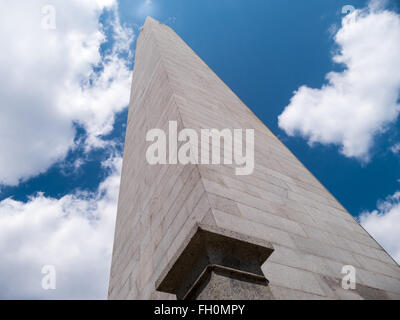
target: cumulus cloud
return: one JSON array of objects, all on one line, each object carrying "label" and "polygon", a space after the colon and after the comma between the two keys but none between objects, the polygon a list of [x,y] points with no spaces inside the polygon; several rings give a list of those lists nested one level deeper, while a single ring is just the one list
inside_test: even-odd
[{"label": "cumulus cloud", "polygon": [[327,83],[319,89],[313,88],[303,85],[295,92],[289,104],[278,118],[279,127],[285,131],[289,136],[299,135],[308,140],[310,145],[317,143],[339,145],[341,153],[348,157],[354,157],[367,162],[370,158],[370,151],[373,144],[374,136],[385,131],[397,118],[400,108],[398,103],[400,88],[400,16],[394,12],[382,10],[374,0],[367,9],[357,10],[343,18],[342,26],[335,35],[334,39],[339,49],[338,53],[333,57],[333,62],[346,66],[342,72],[331,72],[326,75]]},{"label": "cumulus cloud", "polygon": [[[117,200],[118,194],[122,159],[116,156],[102,164],[110,170],[109,175],[100,185],[96,193],[78,193],[65,196],[60,199],[48,198],[39,193],[25,203],[10,199],[6,199],[0,202],[0,289],[0,298],[15,299],[103,299],[107,297],[108,279],[111,257]],[[42,285],[42,280],[45,275],[40,272],[45,265],[54,265],[56,272],[56,290],[43,290]]]},{"label": "cumulus cloud", "polygon": [[360,222],[363,226],[391,255],[400,265],[400,232],[399,234],[400,226],[400,190],[384,200],[378,203],[377,209],[370,212],[364,212],[360,214],[359,219]]},{"label": "cumulus cloud", "polygon": [[[42,10],[49,2],[40,0],[28,1],[0,2],[0,11],[4,13],[0,22],[0,41],[2,45],[2,53],[0,57],[0,94],[2,98],[0,110],[0,184],[16,185],[21,181],[45,171],[54,163],[64,158],[75,143],[75,123],[86,129],[87,136],[84,141],[87,150],[97,147],[105,147],[105,142],[100,138],[112,129],[115,114],[128,105],[131,72],[126,61],[131,58],[130,45],[133,39],[133,32],[119,23],[116,0],[73,0],[69,1],[55,0],[51,2],[56,14],[55,19],[55,28],[43,28],[43,20],[48,18],[52,10]],[[110,16],[111,34],[106,34],[99,19],[106,9]],[[102,55],[101,48],[109,40],[112,47]]]}]

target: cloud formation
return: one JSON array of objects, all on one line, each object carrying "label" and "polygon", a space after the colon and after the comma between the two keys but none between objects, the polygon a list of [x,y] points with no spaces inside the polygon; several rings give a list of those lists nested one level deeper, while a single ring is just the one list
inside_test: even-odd
[{"label": "cloud formation", "polygon": [[378,202],[377,209],[370,212],[364,212],[359,215],[359,220],[363,227],[381,244],[396,261],[400,264],[400,232],[399,234],[400,226],[400,191],[399,191],[388,197],[383,201]]},{"label": "cloud formation", "polygon": [[[0,95],[2,99],[0,111],[0,185],[16,185],[20,182],[47,170],[52,164],[63,159],[75,143],[75,123],[86,129],[87,136],[84,142],[87,150],[97,147],[105,147],[105,142],[100,138],[112,130],[115,114],[128,105],[131,73],[126,61],[132,57],[129,47],[133,39],[133,30],[121,26],[118,17],[116,0],[92,0],[52,1],[52,5],[55,10],[55,29],[41,27],[51,10],[41,10],[48,1],[34,1],[0,2],[0,11],[5,13],[0,21],[0,40],[2,44],[2,53],[0,57]],[[110,34],[106,34],[99,19],[106,9],[110,14],[110,24],[112,28]],[[112,46],[103,54],[100,49],[108,40]]]},{"label": "cloud formation", "polygon": [[[0,289],[0,298],[13,299],[105,299],[107,295],[109,270],[111,261],[111,257],[122,157],[114,157],[103,163],[104,168],[109,170],[110,174],[100,185],[97,192],[71,194],[58,199],[45,197],[41,194],[37,194],[25,203],[10,199],[6,199],[0,202]],[[56,272],[56,290],[44,290],[41,285],[44,276],[41,272],[43,265],[54,265]]]},{"label": "cloud formation", "polygon": [[278,118],[279,127],[291,136],[298,135],[308,140],[309,145],[316,143],[339,145],[341,153],[348,157],[354,157],[367,162],[370,158],[370,152],[375,136],[383,132],[397,119],[400,108],[398,103],[400,88],[400,16],[394,12],[383,10],[373,1],[367,9],[357,10],[343,18],[342,26],[335,35],[334,39],[340,51],[333,57],[333,61],[346,67],[342,72],[331,72],[326,75],[327,83],[319,89],[311,88],[305,85],[301,86],[294,94],[289,104]]},{"label": "cloud formation", "polygon": [[400,151],[400,143],[398,143],[394,144],[394,145],[390,147],[390,151],[391,150],[393,154],[398,154]]}]

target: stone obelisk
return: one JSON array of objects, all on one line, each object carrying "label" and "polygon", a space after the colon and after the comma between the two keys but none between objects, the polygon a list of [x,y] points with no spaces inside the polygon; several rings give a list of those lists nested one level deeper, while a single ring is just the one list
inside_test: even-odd
[{"label": "stone obelisk", "polygon": [[[172,29],[148,17],[137,41],[122,172],[109,289],[109,299],[400,299],[400,268],[393,260],[299,161],[188,46]],[[190,163],[150,164],[145,157],[150,143],[145,138],[150,129],[158,128],[167,132],[171,121],[177,124],[177,131],[187,128],[199,131],[203,129],[254,129],[254,171],[248,175],[235,175],[235,164],[210,164]],[[185,142],[178,142],[178,147]]]}]

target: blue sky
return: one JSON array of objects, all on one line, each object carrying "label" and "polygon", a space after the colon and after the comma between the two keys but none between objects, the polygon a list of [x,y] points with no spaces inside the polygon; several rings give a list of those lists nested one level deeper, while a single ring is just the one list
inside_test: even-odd
[{"label": "blue sky", "polygon": [[[350,4],[357,9],[367,8],[369,1],[272,0],[260,1],[205,0],[201,1],[173,0],[118,0],[71,2],[54,1],[57,17],[57,29],[44,31],[37,27],[43,17],[40,10],[47,2],[34,0],[29,6],[18,2],[3,10],[11,16],[25,15],[24,23],[10,27],[15,21],[4,18],[3,24],[15,33],[14,38],[22,40],[10,43],[6,58],[0,58],[0,71],[10,76],[1,92],[3,104],[0,114],[0,139],[3,143],[0,151],[0,241],[16,241],[12,251],[0,246],[0,252],[5,258],[0,265],[0,298],[105,298],[106,294],[119,176],[136,39],[147,14],[171,26],[269,128],[280,138],[299,159],[356,218],[364,212],[363,224],[395,256],[400,258],[400,250],[393,239],[379,235],[394,234],[393,224],[400,228],[399,190],[400,186],[400,150],[399,119],[388,99],[380,100],[365,93],[344,95],[343,107],[350,112],[352,124],[326,132],[323,125],[319,129],[309,129],[296,111],[306,107],[298,101],[309,98],[310,91],[295,93],[302,85],[317,90],[319,97],[324,95],[323,86],[330,86],[326,76],[331,71],[341,74],[350,67],[344,63],[335,63],[332,58],[340,52],[340,43],[353,49],[345,39],[341,42],[334,37],[343,27],[342,6]],[[54,263],[60,271],[60,288],[64,282],[70,284],[54,292],[44,291],[36,283],[41,279],[40,266]],[[372,119],[387,119],[380,121],[364,121],[363,109],[349,108],[360,96],[373,107]],[[390,86],[393,91],[375,90],[383,95],[397,91],[397,105],[400,87],[389,71],[377,86]],[[400,2],[391,0],[376,11],[376,17],[385,10],[398,19]],[[367,141],[362,149],[350,138],[353,131],[365,136]],[[393,74],[400,74],[400,62],[390,56]],[[376,40],[371,36],[368,44],[380,46],[383,40],[378,35]],[[375,70],[366,62],[363,72],[375,74]],[[74,219],[85,226],[77,231],[72,227]],[[382,221],[392,224],[390,231],[380,228]],[[26,254],[28,241],[37,255]],[[292,107],[281,124],[277,118]],[[100,267],[93,272],[91,263],[98,263]],[[29,57],[21,53],[22,48],[32,53]],[[399,46],[392,45],[392,50],[400,54]],[[0,34],[0,39],[10,41],[6,34]],[[25,217],[31,218],[33,222],[19,222]],[[344,150],[342,145],[350,140],[350,146]],[[106,280],[94,285],[99,276]],[[323,124],[330,115],[318,119]],[[49,220],[56,226],[50,229],[47,225]],[[310,119],[316,115],[310,111]],[[87,284],[82,290],[82,281]]]}]

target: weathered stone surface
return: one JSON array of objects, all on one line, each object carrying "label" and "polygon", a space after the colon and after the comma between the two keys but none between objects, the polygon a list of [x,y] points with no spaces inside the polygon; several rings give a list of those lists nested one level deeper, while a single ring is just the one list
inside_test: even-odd
[{"label": "weathered stone surface", "polygon": [[202,280],[202,286],[193,291],[192,295],[188,298],[199,300],[272,300],[273,296],[267,283],[251,278],[241,277],[241,275],[234,272],[230,273],[225,270],[214,269],[206,274],[207,279]]},{"label": "weathered stone surface", "polygon": [[[400,267],[296,158],[199,57],[168,27],[148,17],[138,39],[133,77],[120,190],[109,290],[109,299],[175,299],[175,294],[157,292],[157,287],[173,269],[174,264],[202,224],[210,230],[222,230],[241,235],[242,239],[256,239],[273,247],[273,252],[262,265],[263,276],[268,280],[268,286],[238,277],[218,269],[210,269],[201,285],[192,292],[192,297],[220,299],[400,299]],[[255,135],[254,149],[255,159],[254,173],[247,176],[236,176],[233,164],[209,165],[149,165],[145,156],[148,144],[145,140],[147,131],[156,127],[168,131],[168,121],[176,121],[178,128],[254,129]],[[343,265],[353,265],[356,269],[356,290],[346,290],[341,287]]]},{"label": "weathered stone surface", "polygon": [[180,249],[176,253],[171,262],[162,273],[156,284],[156,290],[174,294],[180,299],[193,299],[199,296],[205,299],[213,297],[223,288],[217,288],[219,282],[237,297],[243,299],[253,297],[254,293],[249,295],[249,291],[252,285],[259,291],[265,290],[263,297],[270,297],[269,291],[265,288],[268,283],[263,274],[261,266],[273,251],[271,244],[265,241],[226,230],[220,228],[199,224],[194,235],[190,234],[189,239],[185,239]]}]

